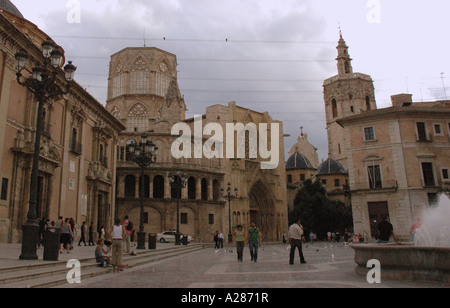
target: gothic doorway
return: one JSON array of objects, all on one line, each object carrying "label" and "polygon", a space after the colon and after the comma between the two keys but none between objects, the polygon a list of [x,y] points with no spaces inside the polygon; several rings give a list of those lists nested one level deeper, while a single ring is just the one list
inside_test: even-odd
[{"label": "gothic doorway", "polygon": [[250,223],[255,222],[260,229],[263,235],[263,241],[273,241],[277,239],[277,222],[275,218],[275,209],[274,200],[272,196],[272,193],[268,187],[260,181],[254,184],[249,194],[250,202]]}]

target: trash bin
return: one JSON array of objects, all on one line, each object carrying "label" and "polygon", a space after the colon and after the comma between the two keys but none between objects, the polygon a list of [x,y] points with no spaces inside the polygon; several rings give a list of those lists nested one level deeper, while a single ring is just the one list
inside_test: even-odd
[{"label": "trash bin", "polygon": [[183,236],[181,240],[181,243],[186,246],[187,244],[188,246],[188,235],[181,235]]},{"label": "trash bin", "polygon": [[149,236],[149,248],[147,249],[151,250],[155,250],[156,248],[157,236],[158,235],[154,233],[150,233]]},{"label": "trash bin", "polygon": [[60,228],[49,227],[46,231],[45,235],[44,248],[44,253],[43,260],[46,261],[58,261],[59,257],[60,245]]}]

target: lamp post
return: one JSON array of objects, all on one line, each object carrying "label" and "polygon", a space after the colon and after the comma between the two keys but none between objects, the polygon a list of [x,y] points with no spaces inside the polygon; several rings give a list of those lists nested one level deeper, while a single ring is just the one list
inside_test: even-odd
[{"label": "lamp post", "polygon": [[175,239],[175,245],[178,245],[177,246],[181,245],[180,232],[180,201],[181,193],[182,189],[186,187],[188,179],[186,175],[171,175],[169,178],[172,188],[176,189],[177,199],[177,227]]},{"label": "lamp post", "polygon": [[140,204],[140,223],[138,235],[138,241],[137,250],[145,250],[146,233],[144,231],[144,205],[145,175],[145,171],[148,166],[152,164],[156,163],[156,157],[158,153],[158,148],[154,145],[152,141],[148,141],[148,136],[145,132],[141,137],[141,140],[139,144],[133,141],[133,142],[129,144],[129,151],[131,155],[130,160],[138,165],[141,169]]},{"label": "lamp post", "polygon": [[17,72],[16,77],[18,84],[26,88],[33,94],[38,103],[35,138],[32,169],[31,174],[29,207],[27,215],[27,221],[22,230],[23,235],[22,244],[22,251],[20,256],[20,260],[38,260],[37,247],[39,226],[36,221],[37,215],[38,181],[39,168],[40,146],[43,122],[43,114],[44,104],[55,97],[69,93],[71,82],[73,81],[76,68],[71,61],[64,67],[66,83],[64,90],[58,84],[58,77],[62,64],[64,53],[48,38],[42,45],[42,52],[44,59],[42,66],[37,66],[31,69],[31,76],[25,78],[22,74],[22,71],[26,70],[26,65],[29,55],[24,49],[20,49],[15,55]]},{"label": "lamp post", "polygon": [[[234,193],[234,195],[232,195],[231,183],[228,183],[228,187],[226,193],[223,198],[227,200],[228,200],[229,208],[229,227],[228,242],[229,244],[233,243],[233,238],[231,224],[231,201],[237,198],[238,196],[238,190],[239,189],[235,188]],[[224,193],[225,193],[225,191],[222,187],[221,192]]]}]

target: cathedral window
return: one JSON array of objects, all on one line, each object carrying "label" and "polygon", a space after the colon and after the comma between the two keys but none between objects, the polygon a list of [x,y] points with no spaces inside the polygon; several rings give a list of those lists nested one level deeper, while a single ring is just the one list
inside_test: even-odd
[{"label": "cathedral window", "polygon": [[150,84],[151,86],[150,78],[151,74],[147,64],[143,58],[139,57],[136,61],[132,67],[130,75],[130,94],[147,94],[151,93]]},{"label": "cathedral window", "polygon": [[143,132],[148,130],[149,128],[149,115],[145,106],[140,103],[136,103],[131,109],[128,115],[127,127],[129,132]]},{"label": "cathedral window", "polygon": [[123,94],[124,86],[123,70],[123,66],[120,62],[114,71],[114,74],[112,78],[112,87],[111,92],[112,98],[118,97],[119,96]]}]

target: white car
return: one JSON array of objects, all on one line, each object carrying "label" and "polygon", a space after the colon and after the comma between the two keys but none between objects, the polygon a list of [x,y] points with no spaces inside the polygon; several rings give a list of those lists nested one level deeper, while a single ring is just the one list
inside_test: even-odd
[{"label": "white car", "polygon": [[[166,231],[157,235],[157,240],[161,243],[166,243],[175,242],[176,231],[170,230],[172,231]],[[188,236],[188,243],[192,242],[193,241],[193,237],[192,236]],[[181,235],[181,240],[183,239],[183,235]]]}]

